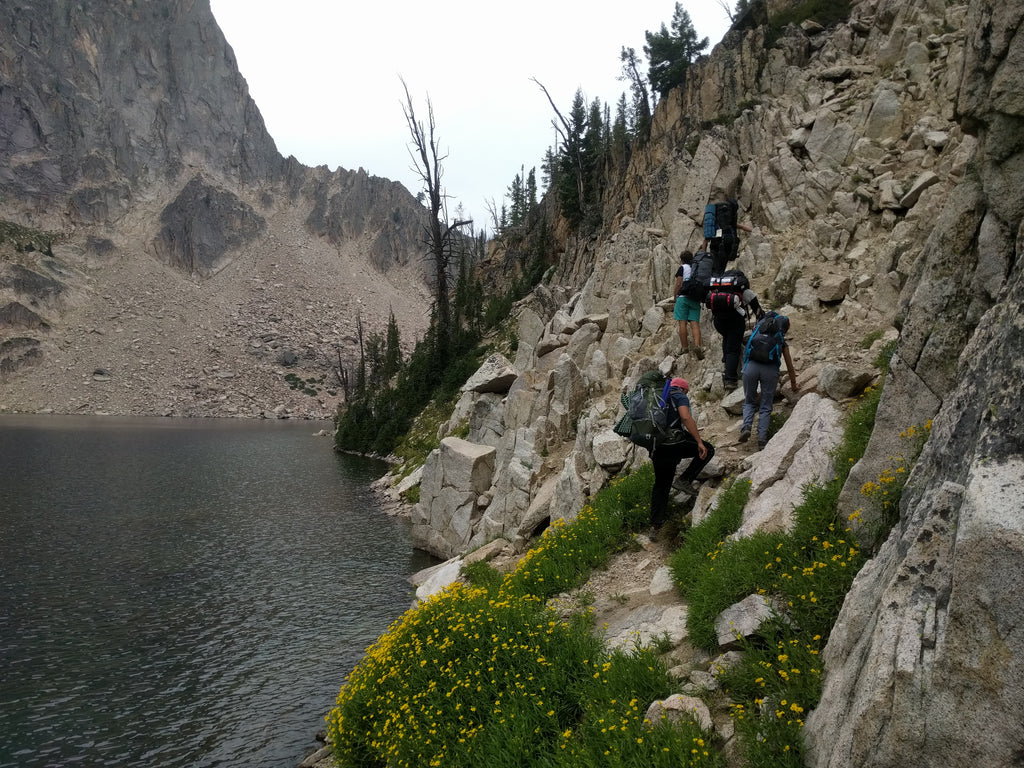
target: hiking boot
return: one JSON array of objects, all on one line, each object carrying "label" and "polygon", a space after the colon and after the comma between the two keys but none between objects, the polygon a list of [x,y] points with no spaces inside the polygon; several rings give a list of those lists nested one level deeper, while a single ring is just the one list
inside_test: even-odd
[{"label": "hiking boot", "polygon": [[692,349],[693,354],[698,361],[703,360],[705,355],[702,347],[698,346],[694,346]]},{"label": "hiking boot", "polygon": [[751,432],[751,427],[742,427],[739,434],[739,443],[745,443],[750,438]]},{"label": "hiking boot", "polygon": [[723,378],[723,385],[726,390],[729,391],[735,390],[739,384],[738,380],[734,379],[727,379]]},{"label": "hiking boot", "polygon": [[695,482],[691,480],[687,480],[680,478],[673,483],[672,489],[679,493],[692,497],[696,496],[698,493]]},{"label": "hiking boot", "polygon": [[759,440],[758,443],[758,450],[762,450],[766,447],[767,443],[767,441],[763,441]]}]

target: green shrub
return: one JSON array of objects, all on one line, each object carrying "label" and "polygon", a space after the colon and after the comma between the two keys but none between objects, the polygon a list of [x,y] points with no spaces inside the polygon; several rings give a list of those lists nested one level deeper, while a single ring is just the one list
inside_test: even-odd
[{"label": "green shrub", "polygon": [[882,346],[872,363],[874,367],[878,368],[884,372],[888,371],[892,357],[897,349],[898,339],[893,339]]},{"label": "green shrub", "polygon": [[770,31],[777,33],[790,24],[799,25],[805,21],[812,20],[825,27],[829,27],[847,20],[850,16],[851,6],[850,0],[802,0],[802,1],[772,13],[769,22]]},{"label": "green shrub", "polygon": [[505,585],[506,591],[535,596],[544,599],[576,587],[585,582],[591,570],[606,564],[612,553],[622,548],[632,532],[641,530],[648,525],[650,490],[653,480],[653,466],[647,463],[635,472],[614,480],[584,506],[572,521],[556,520],[539,538],[536,544],[524,557]]},{"label": "green shrub", "polygon": [[0,245],[8,243],[12,245],[17,252],[30,252],[37,251],[51,257],[53,256],[52,245],[66,238],[65,234],[59,232],[38,230],[8,221],[0,219]]},{"label": "green shrub", "polygon": [[402,495],[406,504],[414,505],[418,503],[420,499],[421,489],[420,485],[416,484],[404,491]]},{"label": "green shrub", "polygon": [[872,331],[865,335],[861,342],[861,348],[865,350],[869,349],[874,343],[884,335],[884,331],[879,329]]}]

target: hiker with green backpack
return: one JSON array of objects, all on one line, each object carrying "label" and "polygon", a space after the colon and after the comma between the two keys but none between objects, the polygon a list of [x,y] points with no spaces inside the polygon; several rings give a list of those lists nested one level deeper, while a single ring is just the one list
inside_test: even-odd
[{"label": "hiker with green backpack", "polygon": [[647,449],[652,461],[655,477],[651,493],[651,524],[657,529],[665,523],[668,517],[668,504],[677,467],[684,457],[692,459],[680,478],[684,484],[683,491],[694,494],[693,483],[700,472],[715,455],[715,447],[702,439],[693,416],[688,396],[689,384],[684,378],[665,379],[658,371],[650,371],[641,377],[635,389],[622,399],[627,412],[615,427],[615,431]]},{"label": "hiker with green backpack", "polygon": [[685,430],[678,443],[661,445],[649,449],[654,471],[654,481],[651,494],[651,523],[654,528],[659,529],[668,519],[668,503],[677,468],[684,457],[692,459],[679,478],[684,483],[683,490],[693,494],[693,484],[700,472],[714,456],[716,448],[710,443],[702,440],[691,410],[688,396],[689,384],[684,378],[672,378],[669,383],[667,405],[675,414],[676,423]]}]

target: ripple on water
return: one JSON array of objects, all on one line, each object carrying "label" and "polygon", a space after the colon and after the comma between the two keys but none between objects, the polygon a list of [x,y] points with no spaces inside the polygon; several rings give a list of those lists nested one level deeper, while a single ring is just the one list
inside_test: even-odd
[{"label": "ripple on water", "polygon": [[310,437],[320,424],[0,417],[0,693],[0,768],[82,765],[240,766],[294,767],[309,747],[346,674],[365,649],[412,598],[406,575],[427,563],[412,552],[405,524],[378,512],[368,484],[382,467],[333,453],[328,440]]}]

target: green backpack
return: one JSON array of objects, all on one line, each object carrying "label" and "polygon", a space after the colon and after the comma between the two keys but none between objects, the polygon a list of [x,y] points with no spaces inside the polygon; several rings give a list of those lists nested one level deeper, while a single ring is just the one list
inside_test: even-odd
[{"label": "green backpack", "polygon": [[627,437],[634,443],[653,452],[658,446],[676,444],[684,440],[687,433],[682,429],[669,396],[669,380],[657,371],[650,371],[642,376],[632,392],[622,397],[623,404],[626,408],[626,413],[615,426],[615,431],[619,434]]}]

